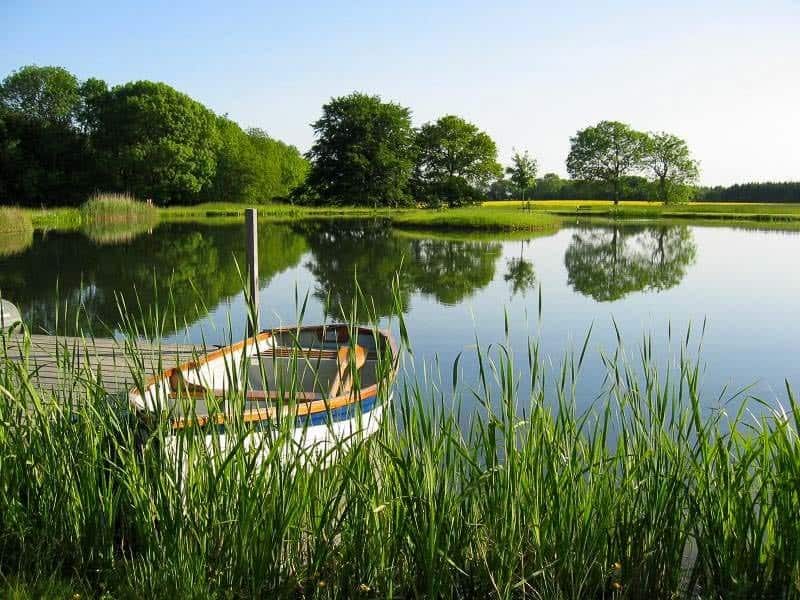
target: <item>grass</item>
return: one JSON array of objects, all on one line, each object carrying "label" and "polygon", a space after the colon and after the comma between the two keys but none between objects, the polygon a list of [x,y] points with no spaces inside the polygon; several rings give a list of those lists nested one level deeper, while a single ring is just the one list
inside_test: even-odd
[{"label": "grass", "polygon": [[88,199],[80,208],[83,233],[98,244],[115,244],[131,240],[141,234],[154,228],[159,222],[160,218],[158,209],[152,205],[142,202],[127,194],[96,194]]},{"label": "grass", "polygon": [[0,206],[0,234],[19,233],[32,233],[33,229],[31,218],[24,210],[17,208]]},{"label": "grass", "polygon": [[80,208],[83,224],[113,223],[129,223],[135,221],[142,222],[158,220],[158,209],[154,206],[138,200],[129,194],[111,193],[100,193],[90,197]]},{"label": "grass", "polygon": [[[380,430],[370,439],[354,438],[350,448],[324,469],[289,447],[289,431],[275,425],[260,467],[241,443],[251,431],[234,423],[223,446],[220,429],[179,431],[180,451],[169,453],[162,428],[142,430],[118,402],[111,401],[91,368],[76,369],[68,351],[56,359],[66,378],[86,393],[79,401],[32,386],[33,363],[4,361],[0,379],[0,574],[15,582],[64,580],[63,589],[81,588],[106,597],[191,598],[408,598],[412,597],[581,598],[743,598],[800,596],[800,407],[787,387],[786,410],[762,410],[763,417],[750,416],[757,399],[733,415],[704,410],[698,364],[686,333],[676,365],[654,365],[652,342],[644,338],[637,361],[629,361],[622,345],[602,358],[608,374],[590,409],[580,412],[574,392],[590,341],[553,368],[534,337],[529,338],[526,371],[517,372],[509,344],[476,345],[477,385],[466,386],[457,360],[446,379],[411,363]],[[139,381],[146,363],[130,337],[128,363]],[[481,408],[468,415],[459,408],[468,400]],[[169,356],[160,356],[158,368],[169,365]]]},{"label": "grass", "polygon": [[[610,200],[564,200],[546,201],[534,200],[529,205],[532,210],[524,210],[522,201],[486,202],[479,206],[442,210],[351,207],[308,207],[285,204],[266,204],[257,206],[260,223],[291,223],[303,220],[338,219],[385,219],[398,228],[501,232],[541,232],[556,231],[562,222],[578,218],[584,221],[605,224],[629,221],[654,220],[667,224],[719,225],[784,230],[800,230],[800,204],[734,203],[692,203],[666,206],[658,202],[626,201],[616,208]],[[159,222],[201,222],[207,224],[234,224],[243,221],[245,206],[231,203],[206,203],[193,206],[151,207],[127,196],[104,195],[90,200],[79,209],[61,208],[24,210],[36,229],[82,230],[99,243],[114,243],[127,240],[153,227]]]},{"label": "grass", "polygon": [[12,207],[4,207],[0,206],[0,257],[13,255],[23,251],[30,246],[33,240],[33,226],[30,216],[24,210]]},{"label": "grass", "polygon": [[392,218],[392,225],[398,227],[477,230],[492,231],[524,230],[531,231],[556,230],[559,226],[560,219],[551,215],[518,210],[513,208],[506,208],[466,207],[443,210],[424,210],[398,211]]},{"label": "grass", "polygon": [[[698,202],[670,205],[665,205],[661,202],[625,201],[616,206],[611,201],[591,200],[561,200],[549,201],[535,200],[530,203],[531,212],[548,213],[556,215],[607,221],[654,219],[662,221],[676,221],[702,224],[713,222],[729,225],[750,224],[763,225],[767,228],[800,229],[800,204],[768,203],[728,203]],[[501,201],[499,202],[487,202],[482,205],[491,208],[498,204],[497,209],[522,208],[523,201]]]}]

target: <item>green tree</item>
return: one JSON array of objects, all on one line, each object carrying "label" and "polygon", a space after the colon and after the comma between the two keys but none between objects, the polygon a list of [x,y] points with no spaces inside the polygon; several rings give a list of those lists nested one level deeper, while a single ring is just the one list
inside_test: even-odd
[{"label": "green tree", "polygon": [[591,126],[579,131],[571,139],[571,149],[567,159],[567,169],[571,177],[581,180],[602,182],[612,187],[615,205],[619,203],[622,191],[623,178],[633,174],[641,169],[646,152],[646,135],[633,129],[626,124],[615,121],[602,121],[595,126]]},{"label": "green tree", "polygon": [[666,203],[671,203],[687,198],[691,191],[691,187],[696,181],[699,175],[699,164],[692,158],[686,142],[677,136],[663,132],[649,134],[647,138],[645,162],[656,178],[659,200]]},{"label": "green tree", "polygon": [[505,173],[509,174],[512,182],[520,192],[524,202],[527,190],[532,190],[536,184],[536,178],[538,167],[537,161],[529,155],[526,150],[522,155],[516,150],[512,157],[512,165],[507,168]]},{"label": "green tree", "polygon": [[383,102],[380,97],[356,92],[349,95],[335,98],[323,106],[323,114],[312,126],[317,138],[307,156],[312,162],[305,190],[312,198],[324,203],[399,206],[409,204],[408,184],[414,167],[414,138],[409,109],[392,102]]},{"label": "green tree", "polygon": [[416,187],[419,193],[429,196],[444,196],[451,205],[461,201],[478,199],[491,180],[502,177],[502,167],[497,161],[497,147],[491,137],[476,126],[457,116],[447,115],[432,123],[426,123],[420,129],[416,137],[417,155],[417,163],[415,171]]},{"label": "green tree", "polygon": [[8,109],[44,123],[71,124],[76,115],[80,99],[78,79],[64,68],[52,66],[41,67],[33,65],[23,67],[7,76],[0,85],[0,104]]},{"label": "green tree", "polygon": [[98,127],[98,111],[108,91],[108,87],[105,81],[95,78],[90,78],[80,84],[79,91],[79,102],[76,112],[76,118],[84,133],[90,134]]},{"label": "green tree", "polygon": [[101,154],[102,166],[108,186],[113,190],[128,190],[141,197],[151,197],[162,203],[197,201],[203,187],[211,184],[215,173],[219,137],[215,115],[199,103],[165,84],[146,81],[140,81],[115,87],[106,96],[98,110],[97,129],[93,138],[97,149]]}]

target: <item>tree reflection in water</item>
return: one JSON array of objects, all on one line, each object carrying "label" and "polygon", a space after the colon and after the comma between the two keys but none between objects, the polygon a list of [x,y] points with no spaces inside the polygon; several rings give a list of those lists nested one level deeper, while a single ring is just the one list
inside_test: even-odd
[{"label": "tree reflection in water", "polygon": [[503,279],[510,284],[512,296],[519,294],[524,295],[526,291],[534,287],[537,279],[535,269],[533,262],[524,258],[523,253],[524,248],[529,240],[520,240],[520,253],[519,257],[512,257],[506,261],[506,272]]},{"label": "tree reflection in water", "polygon": [[501,243],[457,238],[444,238],[425,235],[417,237],[413,234],[393,231],[386,221],[367,221],[343,225],[337,222],[305,223],[295,228],[305,236],[313,257],[306,265],[316,279],[317,287],[314,294],[318,299],[326,303],[328,314],[339,316],[349,315],[357,293],[355,279],[369,306],[359,317],[363,318],[371,311],[378,317],[393,315],[396,311],[391,282],[399,275],[399,308],[406,312],[412,292],[428,295],[445,304],[456,304],[490,283],[495,275],[495,265],[502,252]]},{"label": "tree reflection in water", "polygon": [[618,300],[633,292],[649,290],[664,290],[678,285],[696,258],[696,248],[691,231],[686,226],[660,226],[656,227],[620,227],[584,229],[575,233],[565,255],[565,264],[568,274],[568,284],[580,293],[601,302]]},{"label": "tree reflection in water", "polygon": [[[242,286],[237,264],[243,267],[245,263],[243,231],[241,225],[205,227],[195,224],[161,225],[150,235],[143,235],[126,242],[114,243],[104,239],[102,246],[78,233],[38,235],[34,244],[25,252],[4,258],[0,264],[0,292],[20,307],[25,321],[39,330],[56,331],[59,303],[81,311],[77,323],[62,319],[58,329],[66,334],[87,326],[99,336],[119,328],[120,303],[124,303],[126,316],[151,332],[156,324],[155,306],[159,308],[162,333],[169,334],[201,318],[223,301],[240,293]],[[269,234],[259,236],[260,285],[265,285],[277,273],[298,264],[306,248],[304,240],[285,226],[269,226]]]}]

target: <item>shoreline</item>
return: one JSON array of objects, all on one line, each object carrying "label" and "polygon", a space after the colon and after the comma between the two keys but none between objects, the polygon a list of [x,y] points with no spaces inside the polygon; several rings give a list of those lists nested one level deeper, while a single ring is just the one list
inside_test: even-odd
[{"label": "shoreline", "polygon": [[[335,207],[311,207],[276,204],[256,205],[261,223],[289,223],[301,220],[352,219],[385,219],[398,229],[501,232],[555,232],[565,225],[578,224],[624,225],[640,223],[726,226],[789,231],[800,231],[800,204],[728,203],[692,203],[666,207],[659,203],[635,201],[624,202],[616,207],[609,201],[535,201],[530,201],[530,209],[523,209],[523,201],[494,201],[468,207],[446,209]],[[245,206],[222,203],[208,203],[192,206],[173,206],[158,209],[159,223],[175,223],[234,224],[243,221]],[[35,230],[50,231],[76,231],[88,226],[79,207],[23,208]]]}]

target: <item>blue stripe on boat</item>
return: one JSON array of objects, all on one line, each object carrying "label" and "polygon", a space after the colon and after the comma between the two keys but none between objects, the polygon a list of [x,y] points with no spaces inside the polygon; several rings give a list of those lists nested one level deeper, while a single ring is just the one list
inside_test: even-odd
[{"label": "blue stripe on boat", "polygon": [[[353,418],[359,413],[364,414],[372,410],[377,404],[377,395],[373,395],[356,402],[328,411],[322,411],[308,415],[304,415],[296,417],[296,428],[310,427],[349,420]],[[269,425],[269,420],[266,419],[253,425],[253,431],[260,431]],[[225,432],[225,424],[219,424],[215,426],[220,434]],[[207,425],[203,427],[205,429],[210,425]]]}]

